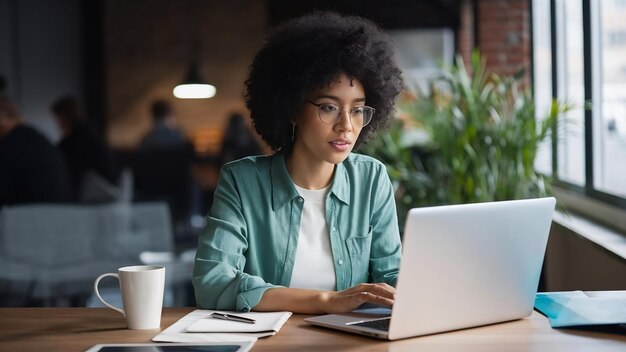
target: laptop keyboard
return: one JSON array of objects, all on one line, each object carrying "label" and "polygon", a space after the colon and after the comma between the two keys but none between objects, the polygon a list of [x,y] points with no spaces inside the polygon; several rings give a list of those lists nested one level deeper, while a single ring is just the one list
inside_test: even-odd
[{"label": "laptop keyboard", "polygon": [[368,321],[358,323],[350,324],[352,326],[358,326],[370,328],[384,331],[388,331],[389,330],[390,318],[383,318],[385,319],[381,319]]}]

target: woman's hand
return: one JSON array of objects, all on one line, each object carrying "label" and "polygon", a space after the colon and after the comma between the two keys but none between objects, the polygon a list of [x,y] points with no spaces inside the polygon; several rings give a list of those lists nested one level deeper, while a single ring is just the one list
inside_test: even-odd
[{"label": "woman's hand", "polygon": [[350,312],[366,302],[391,306],[394,302],[395,297],[395,288],[385,283],[365,283],[353,287],[343,291],[325,291],[306,289],[280,287],[268,289],[263,295],[260,301],[253,309],[256,311],[290,311],[295,313],[312,314],[343,313]]},{"label": "woman's hand", "polygon": [[369,303],[393,306],[395,297],[395,288],[385,283],[363,283],[345,290],[336,292],[331,291],[326,293],[322,299],[322,308],[327,313],[344,313],[349,312],[357,308],[364,303]]}]

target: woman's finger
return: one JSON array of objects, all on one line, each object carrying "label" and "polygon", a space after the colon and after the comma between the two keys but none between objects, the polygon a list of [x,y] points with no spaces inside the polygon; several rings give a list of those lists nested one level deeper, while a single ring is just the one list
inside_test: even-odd
[{"label": "woman's finger", "polygon": [[384,284],[380,284],[376,283],[378,284],[367,284],[367,285],[363,287],[365,291],[370,292],[376,295],[391,299],[393,299],[395,294],[395,288],[392,287]]},{"label": "woman's finger", "polygon": [[355,295],[357,296],[360,303],[369,303],[386,305],[390,306],[394,304],[394,300],[389,298],[377,295],[370,292],[362,292],[362,293]]},{"label": "woman's finger", "polygon": [[384,283],[364,283],[352,287],[344,291],[349,294],[352,294],[360,292],[370,292],[390,298],[392,298],[395,293],[395,287],[391,286]]}]

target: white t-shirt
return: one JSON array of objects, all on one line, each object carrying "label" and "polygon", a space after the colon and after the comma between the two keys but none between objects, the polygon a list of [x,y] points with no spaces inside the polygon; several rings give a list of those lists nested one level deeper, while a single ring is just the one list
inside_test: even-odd
[{"label": "white t-shirt", "polygon": [[325,202],[328,191],[328,187],[318,190],[307,190],[296,185],[296,190],[305,199],[301,218],[298,241],[291,281],[289,286],[293,288],[301,288],[327,290],[336,290],[336,278],[327,223],[325,214],[326,210]]}]

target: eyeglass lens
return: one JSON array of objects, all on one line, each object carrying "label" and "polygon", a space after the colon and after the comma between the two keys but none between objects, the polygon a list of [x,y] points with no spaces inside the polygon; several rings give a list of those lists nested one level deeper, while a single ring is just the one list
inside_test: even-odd
[{"label": "eyeglass lens", "polygon": [[[339,121],[343,112],[343,109],[336,105],[332,104],[325,104],[323,103],[318,105],[318,110],[320,118],[326,123],[333,124]],[[352,123],[361,127],[365,126],[370,122],[372,117],[375,110],[373,108],[366,106],[359,106],[351,108],[349,114],[352,120]]]}]

